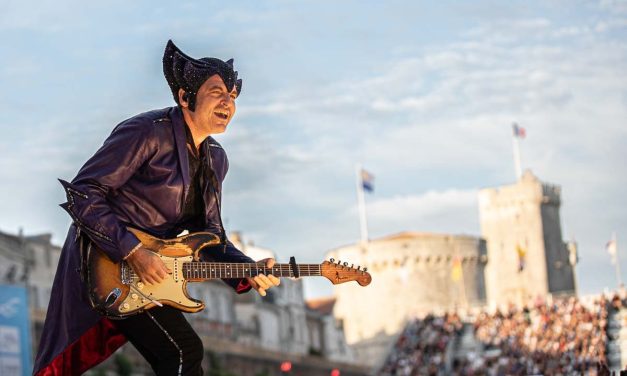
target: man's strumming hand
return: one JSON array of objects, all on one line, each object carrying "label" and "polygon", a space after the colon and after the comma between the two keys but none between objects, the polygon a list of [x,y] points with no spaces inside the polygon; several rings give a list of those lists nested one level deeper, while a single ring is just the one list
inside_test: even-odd
[{"label": "man's strumming hand", "polygon": [[154,252],[142,247],[138,249],[126,259],[135,272],[139,277],[141,281],[150,284],[157,284],[167,277],[167,274],[171,272],[164,263]]},{"label": "man's strumming hand", "polygon": [[[274,286],[279,286],[280,282],[279,278],[278,278],[273,275],[268,275],[260,274],[254,277],[248,277],[247,279],[251,286],[262,296],[266,296],[266,290]],[[271,269],[275,263],[275,259],[271,258],[267,258],[256,262],[259,264],[265,265],[265,267]]]}]

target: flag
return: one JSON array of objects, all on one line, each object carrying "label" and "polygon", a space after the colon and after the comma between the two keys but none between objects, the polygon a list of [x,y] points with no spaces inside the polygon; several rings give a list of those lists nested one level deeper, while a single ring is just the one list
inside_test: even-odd
[{"label": "flag", "polygon": [[613,240],[608,241],[606,245],[606,249],[607,251],[610,255],[612,264],[616,264],[617,246],[616,239],[611,239]]},{"label": "flag", "polygon": [[363,190],[369,192],[373,192],[374,190],[374,177],[375,176],[363,169],[362,168],[360,174]]},{"label": "flag", "polygon": [[451,279],[455,282],[459,282],[457,281],[461,280],[462,274],[462,267],[461,258],[457,256],[453,258],[451,274]]},{"label": "flag", "polygon": [[518,271],[520,272],[524,270],[526,263],[526,255],[527,251],[519,245],[517,245],[516,248],[518,256],[519,264]]},{"label": "flag", "polygon": [[518,138],[524,139],[526,136],[526,129],[520,126],[516,123],[515,122],[512,124],[513,130],[513,135]]}]

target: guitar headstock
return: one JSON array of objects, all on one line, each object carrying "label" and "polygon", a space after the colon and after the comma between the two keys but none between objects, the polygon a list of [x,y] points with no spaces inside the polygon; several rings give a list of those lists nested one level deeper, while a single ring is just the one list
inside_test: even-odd
[{"label": "guitar headstock", "polygon": [[336,263],[332,257],[329,261],[324,261],[321,265],[321,274],[328,279],[334,284],[338,284],[353,281],[357,281],[358,284],[362,286],[366,286],[370,283],[372,279],[371,275],[367,272],[367,268],[361,269],[360,265],[356,268],[352,265],[348,266],[347,262],[342,263],[339,259]]}]

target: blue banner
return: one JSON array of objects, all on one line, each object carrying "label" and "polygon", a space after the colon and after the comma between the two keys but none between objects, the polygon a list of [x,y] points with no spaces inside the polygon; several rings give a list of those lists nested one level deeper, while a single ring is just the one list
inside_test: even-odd
[{"label": "blue banner", "polygon": [[26,288],[21,286],[5,285],[0,285],[0,375],[5,376],[26,376],[30,375],[32,371],[31,358],[31,343],[29,317],[29,312]]}]

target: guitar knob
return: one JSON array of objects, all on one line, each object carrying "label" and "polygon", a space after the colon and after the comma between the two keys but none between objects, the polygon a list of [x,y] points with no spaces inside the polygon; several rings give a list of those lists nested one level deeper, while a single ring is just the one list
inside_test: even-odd
[{"label": "guitar knob", "polygon": [[142,290],[144,286],[144,283],[142,282],[138,282],[137,284],[137,288],[140,290]]},{"label": "guitar knob", "polygon": [[133,300],[137,300],[138,299],[138,295],[134,293],[132,295],[131,293],[131,297]]},{"label": "guitar knob", "polygon": [[330,258],[330,262],[332,263],[336,260],[334,258]]},{"label": "guitar knob", "polygon": [[128,303],[124,303],[123,306],[124,309],[127,310],[131,307],[130,306]]}]

